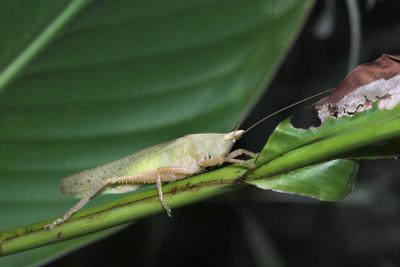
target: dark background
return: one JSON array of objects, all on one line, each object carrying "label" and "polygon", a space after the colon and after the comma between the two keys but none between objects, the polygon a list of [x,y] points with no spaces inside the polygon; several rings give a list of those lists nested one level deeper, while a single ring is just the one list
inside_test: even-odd
[{"label": "dark background", "polygon": [[[138,221],[116,234],[63,257],[47,266],[266,266],[400,266],[400,213],[399,209],[400,173],[398,160],[362,161],[356,189],[345,201],[338,203],[317,202],[313,200],[249,188],[238,191],[191,206],[175,210],[173,220],[162,214]],[[326,5],[320,0],[314,8],[304,28],[266,93],[245,122],[244,128],[271,112],[316,93],[335,86],[346,76],[349,57],[350,33],[348,10],[344,1],[334,1],[335,10],[329,14],[333,17],[332,31],[317,34]],[[359,1],[362,26],[362,39],[359,63],[372,61],[384,53],[400,54],[400,1],[376,1],[372,7],[367,4],[375,1]],[[265,140],[279,121],[295,113],[295,125],[303,127],[310,125],[315,117],[308,103],[285,112],[258,127],[237,145],[258,152],[264,144],[254,142],[258,140]]]}]

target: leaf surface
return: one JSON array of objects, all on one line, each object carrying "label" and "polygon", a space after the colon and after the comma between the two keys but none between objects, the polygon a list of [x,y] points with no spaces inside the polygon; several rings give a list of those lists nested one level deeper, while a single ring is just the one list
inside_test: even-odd
[{"label": "leaf surface", "polygon": [[[127,155],[145,147],[192,132],[226,131],[231,130],[247,106],[251,95],[258,96],[272,77],[299,30],[313,2],[262,0],[245,3],[239,0],[229,1],[160,1],[149,3],[141,1],[58,1],[42,0],[31,3],[13,0],[1,2],[0,83],[0,189],[0,229],[8,229],[61,215],[77,201],[64,196],[57,190],[62,177]],[[58,249],[48,247],[8,257],[6,262],[17,267],[22,262],[26,265],[56,254]],[[105,197],[94,200],[93,204],[105,203],[122,196]],[[82,239],[69,244],[82,244]]]},{"label": "leaf surface", "polygon": [[358,167],[356,162],[349,160],[334,160],[325,162],[300,168],[290,172],[264,179],[260,179],[249,181],[247,182],[262,189],[294,194],[306,196],[326,201],[332,201],[341,200],[347,196],[351,191],[354,185]]}]

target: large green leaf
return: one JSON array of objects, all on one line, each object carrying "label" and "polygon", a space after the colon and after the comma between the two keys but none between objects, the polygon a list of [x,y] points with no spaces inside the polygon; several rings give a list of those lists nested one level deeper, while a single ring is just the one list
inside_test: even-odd
[{"label": "large green leaf", "polygon": [[[246,107],[250,95],[257,95],[271,78],[300,28],[313,1],[288,1],[260,0],[249,3],[237,0],[171,1],[144,2],[140,1],[58,1],[44,0],[31,2],[11,0],[2,1],[0,11],[0,116],[0,214],[0,229],[6,229],[59,215],[72,205],[75,200],[62,196],[58,189],[60,178],[68,174],[122,157],[141,148],[192,132],[225,131],[231,129]],[[57,250],[49,247],[6,258],[8,264],[23,257],[25,264],[53,255]],[[95,200],[94,204],[111,200],[104,197]]]}]

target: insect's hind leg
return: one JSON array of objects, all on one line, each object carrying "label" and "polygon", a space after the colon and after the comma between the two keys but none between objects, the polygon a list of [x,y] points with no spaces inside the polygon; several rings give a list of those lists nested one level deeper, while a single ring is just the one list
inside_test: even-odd
[{"label": "insect's hind leg", "polygon": [[160,201],[163,207],[166,211],[169,217],[172,217],[172,212],[166,201],[165,202],[164,197],[162,189],[162,180],[167,181],[175,180],[178,179],[178,176],[185,177],[192,175],[194,173],[190,169],[177,167],[159,167],[156,172],[157,178],[157,188],[159,196]]},{"label": "insect's hind leg", "polygon": [[100,183],[92,190],[88,193],[77,203],[60,218],[59,218],[52,223],[45,226],[43,230],[50,230],[59,225],[63,223],[70,217],[88,203],[98,192],[102,190],[108,185],[108,181],[107,181],[103,183]]},{"label": "insect's hind leg", "polygon": [[69,210],[60,218],[56,220],[52,223],[45,226],[44,230],[50,230],[59,225],[63,223],[74,214],[82,208],[98,193],[108,186],[113,184],[124,183],[130,183],[153,182],[157,182],[157,187],[159,195],[160,201],[170,217],[172,216],[171,211],[164,199],[162,190],[161,185],[162,181],[172,181],[180,178],[184,178],[193,174],[191,170],[186,168],[172,167],[159,167],[156,172],[157,178],[149,177],[149,175],[127,176],[113,177],[99,184],[92,190],[87,194],[76,204]]},{"label": "insect's hind leg", "polygon": [[127,183],[131,182],[135,183],[143,177],[137,176],[122,176],[120,177],[113,177],[102,182],[98,184],[89,192],[77,203],[60,218],[59,218],[52,223],[45,226],[43,230],[50,230],[59,225],[63,223],[68,219],[74,214],[81,209],[98,193],[108,186],[113,184],[122,183]]}]

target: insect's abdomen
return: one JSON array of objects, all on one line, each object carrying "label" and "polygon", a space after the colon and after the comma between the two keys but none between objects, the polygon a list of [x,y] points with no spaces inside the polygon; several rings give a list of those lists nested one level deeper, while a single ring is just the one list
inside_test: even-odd
[{"label": "insect's abdomen", "polygon": [[60,189],[64,194],[70,195],[76,197],[81,197],[90,191],[97,185],[112,177],[125,175],[124,174],[130,161],[130,157],[127,157],[108,164],[102,165],[98,167],[92,169],[86,170],[76,174],[63,178],[61,182]]}]

